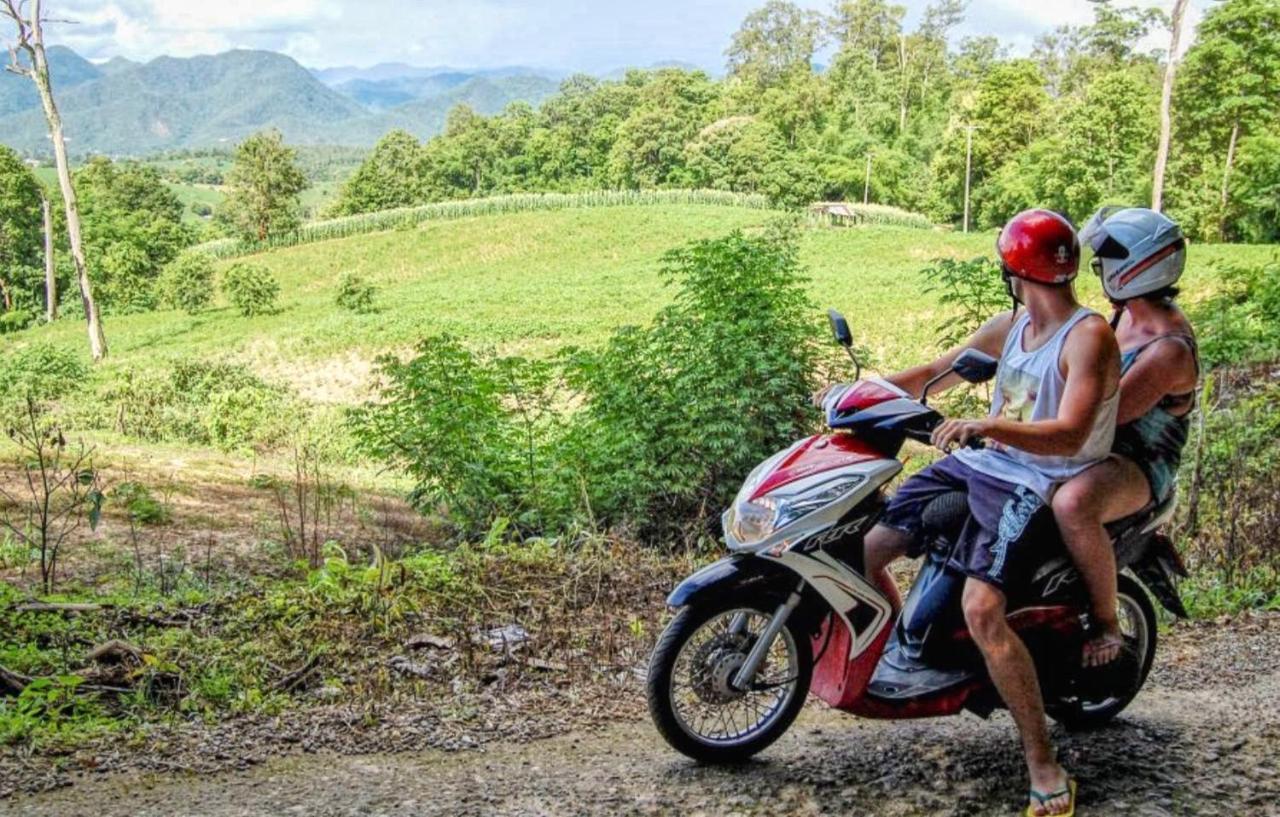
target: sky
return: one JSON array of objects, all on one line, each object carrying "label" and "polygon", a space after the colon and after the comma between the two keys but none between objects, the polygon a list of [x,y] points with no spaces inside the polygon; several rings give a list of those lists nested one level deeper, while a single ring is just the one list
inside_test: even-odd
[{"label": "sky", "polygon": [[[245,47],[281,51],[309,67],[364,66],[387,62],[479,68],[520,65],[565,71],[579,70],[600,73],[623,66],[647,66],[661,61],[680,60],[717,72],[723,68],[725,48],[742,19],[765,0],[376,0],[45,0],[49,15],[76,21],[49,27],[48,40],[68,45],[92,60],[120,56],[143,61],[162,55],[183,57]],[[1028,53],[1036,36],[1061,24],[1082,24],[1092,20],[1091,2],[1079,0],[971,0],[965,23],[955,35],[996,34],[1016,54]],[[918,18],[928,0],[897,0],[908,8],[908,26]],[[1210,0],[1193,0],[1188,18],[1188,34]],[[826,11],[830,0],[798,0],[801,5]],[[1173,0],[1134,0],[1134,5],[1171,7]]]}]

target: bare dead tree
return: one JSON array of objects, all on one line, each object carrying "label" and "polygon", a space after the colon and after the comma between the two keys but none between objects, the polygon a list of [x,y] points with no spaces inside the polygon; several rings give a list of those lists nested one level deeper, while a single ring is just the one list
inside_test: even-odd
[{"label": "bare dead tree", "polygon": [[1158,150],[1154,170],[1152,201],[1152,210],[1162,211],[1164,186],[1172,129],[1171,104],[1183,23],[1188,0],[1175,0],[1170,21],[1171,35],[1170,49],[1166,59],[1160,111],[1161,124]]},{"label": "bare dead tree", "polygon": [[77,197],[72,182],[62,121],[54,98],[44,43],[43,24],[51,20],[41,14],[41,0],[0,0],[0,18],[7,18],[15,25],[15,40],[8,46],[9,56],[8,71],[29,78],[34,84],[40,97],[50,132],[67,223],[68,238],[86,316],[90,348],[93,360],[100,360],[107,355],[107,344],[99,312],[94,298],[83,247]]},{"label": "bare dead tree", "polygon": [[97,474],[91,466],[93,449],[81,443],[69,450],[65,436],[57,426],[44,423],[36,400],[28,397],[24,413],[8,428],[8,436],[17,445],[25,462],[18,489],[11,490],[0,483],[0,527],[29,549],[39,551],[42,588],[45,594],[52,592],[62,547],[87,517],[95,528],[103,499]]}]

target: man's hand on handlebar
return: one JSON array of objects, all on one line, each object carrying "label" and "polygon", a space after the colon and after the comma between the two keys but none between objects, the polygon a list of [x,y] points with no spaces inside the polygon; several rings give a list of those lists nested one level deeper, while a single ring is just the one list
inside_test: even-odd
[{"label": "man's hand on handlebar", "polygon": [[954,448],[967,446],[978,443],[980,439],[988,434],[989,424],[987,419],[969,420],[948,419],[936,427],[932,434],[931,443],[945,453],[950,453]]}]

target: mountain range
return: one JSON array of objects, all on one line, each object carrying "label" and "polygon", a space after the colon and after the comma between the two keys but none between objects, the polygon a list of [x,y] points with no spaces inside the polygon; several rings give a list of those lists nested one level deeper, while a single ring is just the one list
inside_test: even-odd
[{"label": "mountain range", "polygon": [[[473,71],[388,64],[367,69],[343,68],[310,71],[285,55],[265,51],[235,50],[216,55],[185,58],[161,57],[142,64],[118,57],[97,65],[65,47],[53,46],[47,51],[56,98],[63,117],[70,151],[77,156],[96,153],[118,156],[139,156],[162,150],[224,146],[265,127],[278,127],[290,143],[368,146],[396,126],[425,139],[442,131],[449,108],[465,103],[484,115],[497,113],[514,100],[536,105],[557,89],[559,77],[519,67]],[[32,84],[24,77],[0,72],[0,141],[30,155],[48,153],[47,126]]]}]

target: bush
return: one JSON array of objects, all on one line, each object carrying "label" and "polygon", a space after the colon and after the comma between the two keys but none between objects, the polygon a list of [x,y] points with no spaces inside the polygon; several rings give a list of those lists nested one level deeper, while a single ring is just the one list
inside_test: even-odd
[{"label": "bush", "polygon": [[1211,366],[1272,359],[1280,354],[1280,256],[1261,266],[1227,266],[1222,271],[1222,285],[1219,291],[1196,308],[1193,316],[1199,332],[1202,359]]},{"label": "bush", "polygon": [[68,350],[42,343],[16,349],[0,359],[0,394],[7,405],[22,402],[29,398],[38,401],[56,400],[65,396],[88,378],[89,371],[78,355]]},{"label": "bush", "polygon": [[3,334],[20,331],[27,328],[35,322],[36,314],[27,309],[14,309],[0,314],[0,334]]},{"label": "bush", "polygon": [[374,300],[376,293],[375,286],[357,273],[347,272],[341,275],[338,280],[338,287],[335,302],[341,308],[360,314],[366,314],[374,311]]},{"label": "bush", "polygon": [[269,270],[259,265],[246,263],[234,263],[224,271],[222,286],[225,295],[235,308],[243,315],[247,317],[271,313],[275,311],[279,292],[279,284]]},{"label": "bush", "polygon": [[192,252],[180,256],[163,270],[159,283],[159,291],[161,302],[170,308],[179,309],[194,315],[206,309],[212,301],[214,289],[214,270],[212,258],[202,253]]},{"label": "bush", "polygon": [[[711,524],[751,467],[804,432],[813,415],[807,403],[819,334],[815,311],[807,296],[793,236],[781,229],[757,238],[736,232],[723,239],[693,243],[664,257],[664,275],[678,292],[650,327],[621,329],[600,350],[568,351],[552,364],[472,352],[448,336],[424,341],[411,361],[381,360],[382,389],[379,398],[356,414],[357,435],[368,451],[406,469],[417,482],[415,498],[420,509],[444,511],[468,534],[479,535],[504,517],[525,531],[564,530],[576,525],[631,525],[650,539],[687,529],[690,522]],[[559,392],[562,380],[573,392]]]}]

